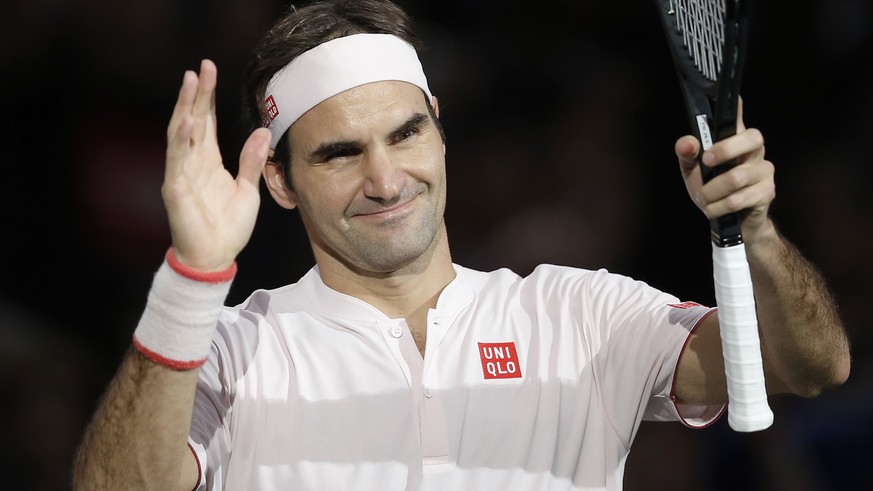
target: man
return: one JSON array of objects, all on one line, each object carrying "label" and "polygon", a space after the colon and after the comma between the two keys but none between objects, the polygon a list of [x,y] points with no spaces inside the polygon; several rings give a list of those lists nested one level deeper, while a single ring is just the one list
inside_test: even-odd
[{"label": "man", "polygon": [[[524,279],[507,270],[480,273],[452,263],[443,216],[446,203],[445,145],[437,100],[431,93],[414,48],[417,42],[405,13],[385,0],[316,3],[289,12],[266,35],[252,62],[252,104],[266,127],[254,130],[242,150],[236,179],[224,169],[215,138],[214,93],[218,71],[205,59],[198,73],[186,72],[169,126],[166,171],[163,192],[173,244],[156,276],[130,350],[89,426],[77,458],[74,478],[76,489],[501,489],[621,489],[624,463],[641,420],[678,420],[691,427],[707,426],[724,411],[727,400],[716,312],[613,273],[543,265]],[[756,290],[768,391],[814,396],[824,388],[842,383],[849,373],[848,343],[825,285],[812,267],[778,234],[767,212],[774,195],[773,166],[765,160],[761,133],[741,126],[737,135],[712,147],[703,157],[708,166],[739,158],[740,165],[702,187],[695,158],[700,146],[691,136],[677,140],[676,151],[690,196],[709,217],[744,210],[743,232]],[[241,306],[223,308],[238,256],[250,237],[258,210],[261,175],[277,204],[300,212],[317,264],[299,281],[271,291],[256,290]]]}]

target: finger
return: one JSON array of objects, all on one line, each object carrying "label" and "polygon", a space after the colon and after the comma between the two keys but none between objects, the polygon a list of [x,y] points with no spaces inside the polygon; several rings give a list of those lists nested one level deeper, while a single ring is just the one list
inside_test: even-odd
[{"label": "finger", "polygon": [[165,176],[165,180],[169,181],[180,175],[183,170],[183,164],[190,149],[190,143],[194,125],[194,118],[189,114],[183,116],[178,124],[174,133],[169,137],[166,155]]},{"label": "finger", "polygon": [[199,78],[199,82],[197,86],[197,92],[192,113],[197,117],[207,115],[212,112],[214,105],[214,95],[217,82],[217,68],[211,60],[205,59],[201,61]]},{"label": "finger", "polygon": [[237,180],[240,183],[247,183],[253,186],[257,187],[263,170],[267,160],[271,138],[271,134],[269,130],[265,128],[258,128],[250,135],[244,144],[240,154],[240,162]]},{"label": "finger", "polygon": [[771,188],[775,188],[774,181],[775,168],[769,161],[761,160],[736,166],[728,171],[715,177],[700,189],[699,193],[704,203],[711,204],[723,200],[736,193],[748,188],[756,188],[762,185]]},{"label": "finger", "polygon": [[196,88],[198,81],[197,75],[192,71],[186,71],[183,77],[183,81],[167,130],[167,141],[165,175],[167,181],[174,179],[182,170],[182,163],[190,150],[190,145],[194,124],[194,120],[190,113],[196,94]]},{"label": "finger", "polygon": [[743,101],[741,96],[738,96],[737,117],[737,134],[746,130],[743,118]]},{"label": "finger", "polygon": [[210,60],[204,59],[201,63],[196,95],[191,112],[195,119],[195,125],[193,137],[194,141],[203,141],[204,136],[211,134],[215,131],[215,91],[217,84],[217,69],[214,63]]},{"label": "finger", "polygon": [[775,187],[765,182],[759,182],[754,185],[745,187],[720,199],[706,204],[703,208],[704,213],[711,219],[729,214],[746,210],[760,209],[765,210],[775,197]]},{"label": "finger", "polygon": [[764,141],[763,136],[759,130],[753,128],[746,129],[736,135],[718,142],[703,153],[702,158],[704,165],[711,167],[719,165],[725,162],[731,161],[745,156],[745,160],[759,156],[763,156],[764,148]]},{"label": "finger", "polygon": [[176,137],[178,128],[185,116],[190,115],[193,104],[195,99],[198,81],[198,75],[192,71],[188,70],[184,72],[182,84],[168,125],[167,132],[168,141],[172,141]]}]

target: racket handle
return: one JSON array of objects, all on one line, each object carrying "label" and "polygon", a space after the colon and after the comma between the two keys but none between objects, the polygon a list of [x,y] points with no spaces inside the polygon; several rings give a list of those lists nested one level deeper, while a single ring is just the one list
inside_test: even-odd
[{"label": "racket handle", "polygon": [[728,422],[731,428],[740,432],[751,432],[766,429],[772,424],[774,417],[768,403],[761,353],[753,288],[744,245],[740,244],[721,248],[713,243],[713,259],[714,281],[728,394]]}]

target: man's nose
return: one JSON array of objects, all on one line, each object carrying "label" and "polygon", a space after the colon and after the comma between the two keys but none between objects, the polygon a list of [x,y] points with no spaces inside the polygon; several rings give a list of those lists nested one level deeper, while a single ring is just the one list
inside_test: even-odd
[{"label": "man's nose", "polygon": [[363,191],[367,197],[383,200],[391,200],[401,193],[405,184],[405,175],[392,157],[390,150],[387,146],[380,146],[366,153],[364,169],[366,178]]}]

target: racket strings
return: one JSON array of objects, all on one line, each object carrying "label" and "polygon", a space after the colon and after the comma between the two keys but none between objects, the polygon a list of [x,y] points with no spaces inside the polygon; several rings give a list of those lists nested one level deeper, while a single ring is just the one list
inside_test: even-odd
[{"label": "racket strings", "polygon": [[724,0],[670,0],[668,14],[674,16],[677,32],[681,34],[684,45],[695,66],[705,78],[711,81],[716,81],[722,64],[723,54],[723,46],[725,41],[724,24],[726,9]]}]

